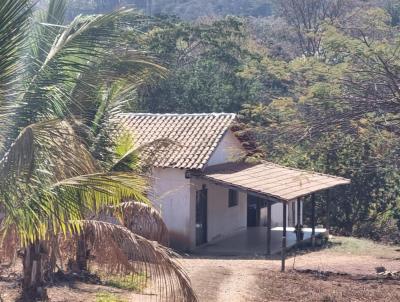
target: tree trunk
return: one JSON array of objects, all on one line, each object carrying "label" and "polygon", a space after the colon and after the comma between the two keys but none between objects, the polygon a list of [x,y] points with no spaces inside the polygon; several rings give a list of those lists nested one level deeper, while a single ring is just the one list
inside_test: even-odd
[{"label": "tree trunk", "polygon": [[86,246],[86,240],[84,234],[80,234],[79,236],[78,234],[77,242],[76,259],[77,269],[80,271],[87,271],[87,267],[88,253]]},{"label": "tree trunk", "polygon": [[25,249],[23,257],[23,269],[22,292],[22,299],[25,301],[48,300],[47,292],[44,286],[43,267],[43,257],[44,251],[43,244],[38,241],[28,245]]}]

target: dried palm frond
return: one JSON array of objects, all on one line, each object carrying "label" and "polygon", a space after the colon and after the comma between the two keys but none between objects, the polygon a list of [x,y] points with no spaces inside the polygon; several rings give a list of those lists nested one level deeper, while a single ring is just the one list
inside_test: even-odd
[{"label": "dried palm frond", "polygon": [[119,219],[120,223],[134,233],[152,241],[156,241],[165,246],[169,246],[169,237],[168,230],[159,212],[150,205],[142,202],[132,201],[127,201],[115,206],[113,206],[108,208],[108,212]]},{"label": "dried palm frond", "polygon": [[143,274],[149,278],[151,283],[150,290],[155,290],[159,301],[179,301],[196,302],[197,298],[191,286],[189,278],[180,266],[174,259],[177,255],[171,250],[161,245],[154,241],[150,241],[132,232],[125,227],[105,222],[90,220],[79,221],[71,222],[78,232],[83,232],[89,242],[89,247],[94,263],[106,269],[109,273],[120,274]]}]

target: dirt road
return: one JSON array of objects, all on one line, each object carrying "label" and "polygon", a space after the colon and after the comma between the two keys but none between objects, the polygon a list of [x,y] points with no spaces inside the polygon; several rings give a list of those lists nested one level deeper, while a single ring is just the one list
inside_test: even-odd
[{"label": "dirt road", "polygon": [[201,302],[202,301],[238,302],[241,301],[265,301],[260,297],[261,287],[260,280],[262,273],[267,267],[276,269],[276,264],[270,261],[260,260],[244,260],[236,259],[232,260],[222,259],[185,259],[180,262],[182,262],[190,277]]},{"label": "dirt road", "polygon": [[[400,271],[400,261],[395,258],[389,258],[361,255],[351,255],[331,253],[326,250],[287,259],[287,273],[280,273],[280,260],[252,259],[213,259],[189,258],[180,260],[188,273],[201,302],[205,302],[292,301],[400,301],[400,281],[384,282],[377,280],[357,280],[364,276],[375,276],[375,267],[382,266],[391,271]],[[300,270],[307,269],[321,271],[328,271],[349,274],[349,276],[332,276],[328,278],[321,278],[316,276],[300,274],[294,271],[293,268]],[[390,295],[392,300],[387,300]]]}]

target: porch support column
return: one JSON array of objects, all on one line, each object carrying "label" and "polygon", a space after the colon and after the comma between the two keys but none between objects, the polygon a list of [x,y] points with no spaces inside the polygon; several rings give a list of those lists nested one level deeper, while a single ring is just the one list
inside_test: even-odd
[{"label": "porch support column", "polygon": [[271,230],[272,216],[271,214],[272,204],[269,200],[267,206],[267,249],[266,254],[267,256],[271,255]]},{"label": "porch support column", "polygon": [[326,212],[327,210],[326,214],[327,218],[326,216],[326,228],[329,234],[330,226],[330,211],[331,213],[330,206],[330,191],[331,190],[327,189],[326,194],[327,201],[326,208]]},{"label": "porch support column", "polygon": [[285,271],[285,267],[286,249],[287,244],[286,239],[287,219],[287,203],[285,202],[283,202],[283,222],[282,241],[281,262],[281,271],[283,272]]},{"label": "porch support column", "polygon": [[312,228],[311,239],[312,246],[314,249],[315,245],[315,206],[316,208],[315,199],[315,193],[312,193],[311,198],[311,204],[312,208],[311,215],[312,213],[311,222],[311,226]]},{"label": "porch support column", "polygon": [[296,240],[298,244],[300,241],[300,234],[301,216],[301,197],[297,198],[297,218],[296,223],[297,221],[296,230],[297,230],[296,235]]}]

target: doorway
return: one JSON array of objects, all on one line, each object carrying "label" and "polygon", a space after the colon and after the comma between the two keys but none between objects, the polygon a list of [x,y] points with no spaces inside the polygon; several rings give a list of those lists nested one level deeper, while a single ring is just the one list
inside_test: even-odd
[{"label": "doorway", "polygon": [[208,193],[206,188],[205,186],[200,190],[196,191],[196,246],[203,245],[201,244],[207,243],[207,197]]},{"label": "doorway", "polygon": [[267,221],[267,202],[265,199],[249,194],[247,196],[247,227],[257,227],[266,225]]}]

